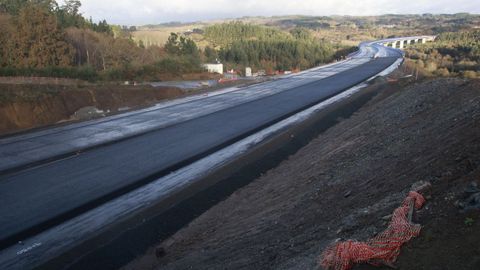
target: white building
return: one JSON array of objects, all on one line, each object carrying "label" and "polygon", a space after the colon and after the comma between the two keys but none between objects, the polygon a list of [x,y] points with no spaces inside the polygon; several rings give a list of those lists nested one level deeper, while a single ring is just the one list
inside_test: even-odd
[{"label": "white building", "polygon": [[203,64],[203,66],[208,72],[213,73],[223,74],[223,64],[219,63],[214,63],[216,64]]},{"label": "white building", "polygon": [[247,77],[251,77],[252,75],[252,69],[250,67],[246,67],[245,76]]}]

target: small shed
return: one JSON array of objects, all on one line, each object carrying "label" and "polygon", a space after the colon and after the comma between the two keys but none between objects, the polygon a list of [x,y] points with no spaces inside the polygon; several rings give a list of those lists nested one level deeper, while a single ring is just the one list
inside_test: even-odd
[{"label": "small shed", "polygon": [[223,74],[223,64],[219,63],[213,63],[215,64],[206,63],[208,64],[203,64],[203,66],[208,72],[213,73]]}]

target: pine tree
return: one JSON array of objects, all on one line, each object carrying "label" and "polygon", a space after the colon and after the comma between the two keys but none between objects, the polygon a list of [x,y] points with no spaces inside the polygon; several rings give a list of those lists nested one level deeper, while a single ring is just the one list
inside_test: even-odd
[{"label": "pine tree", "polygon": [[16,22],[16,30],[13,34],[12,38],[13,48],[11,48],[13,60],[12,64],[17,67],[24,67],[41,68],[53,66],[65,67],[71,65],[74,53],[74,48],[65,41],[65,34],[59,28],[55,17],[46,9],[36,5],[30,4],[20,10]]}]

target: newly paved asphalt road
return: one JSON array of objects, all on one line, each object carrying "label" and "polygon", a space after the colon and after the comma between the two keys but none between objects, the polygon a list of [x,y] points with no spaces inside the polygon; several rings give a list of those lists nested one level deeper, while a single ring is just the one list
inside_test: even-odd
[{"label": "newly paved asphalt road", "polygon": [[[14,171],[21,167],[29,166],[62,156],[66,156],[77,151],[111,142],[117,140],[151,131],[231,107],[260,98],[276,94],[280,92],[324,78],[370,61],[370,57],[358,57],[351,60],[308,70],[304,72],[272,81],[243,88],[232,88],[214,92],[207,95],[194,96],[164,103],[150,108],[91,121],[53,128],[6,138],[0,140],[0,175],[6,171]],[[365,54],[370,52],[365,50]]]},{"label": "newly paved asphalt road", "polygon": [[[261,129],[351,87],[380,72],[397,60],[399,56],[362,60],[360,64],[328,77],[314,78],[307,82],[262,95],[210,111],[199,117],[188,117],[180,121],[175,121],[118,142],[94,148],[79,154],[0,176],[0,247],[5,247],[79,213],[92,208],[114,197],[155,179]],[[25,142],[32,142],[34,138],[26,136]]]}]

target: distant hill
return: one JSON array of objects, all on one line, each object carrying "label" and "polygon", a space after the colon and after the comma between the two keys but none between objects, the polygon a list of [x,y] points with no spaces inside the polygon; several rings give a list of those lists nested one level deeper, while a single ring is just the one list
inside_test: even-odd
[{"label": "distant hill", "polygon": [[[247,17],[190,23],[173,22],[154,25],[138,26],[138,32],[133,34],[136,39],[141,40],[146,44],[152,44],[163,45],[172,31],[181,34],[195,28],[204,29],[212,25],[237,21],[247,24],[269,26],[287,32],[296,27],[302,27],[312,30],[315,37],[348,45],[355,45],[360,41],[394,36],[424,34],[437,34],[443,32],[453,32],[475,28],[480,25],[480,14],[459,13],[455,14],[433,14],[407,15],[389,14],[378,16],[306,16],[300,15],[265,17]],[[193,35],[192,38],[202,47],[212,45],[201,35]]]}]

